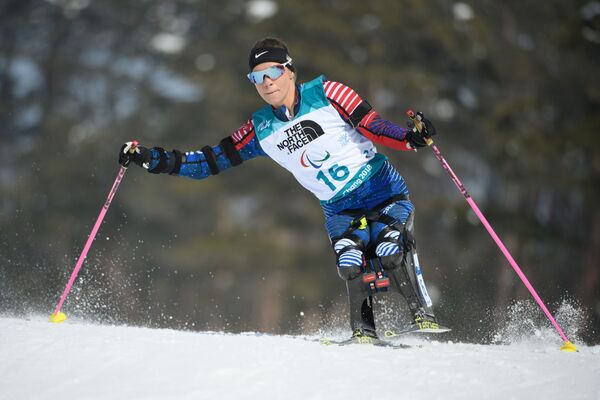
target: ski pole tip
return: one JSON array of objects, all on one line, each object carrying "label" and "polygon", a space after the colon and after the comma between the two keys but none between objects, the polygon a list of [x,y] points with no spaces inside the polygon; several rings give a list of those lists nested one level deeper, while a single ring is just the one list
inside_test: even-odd
[{"label": "ski pole tip", "polygon": [[571,352],[578,352],[578,350],[572,342],[568,341],[567,341],[561,346],[560,350],[562,351]]},{"label": "ski pole tip", "polygon": [[56,323],[61,323],[65,321],[67,317],[65,316],[67,315],[60,311],[55,313],[54,313],[50,316],[49,321],[49,322]]}]

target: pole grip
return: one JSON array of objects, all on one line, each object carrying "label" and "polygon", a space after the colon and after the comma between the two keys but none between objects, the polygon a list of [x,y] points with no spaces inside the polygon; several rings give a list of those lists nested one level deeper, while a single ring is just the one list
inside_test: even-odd
[{"label": "pole grip", "polygon": [[[422,133],[425,127],[420,115],[415,113],[412,109],[407,110],[407,115],[413,123],[415,127],[419,133]],[[423,138],[425,142],[429,147],[433,144],[433,140],[428,136],[423,135]]]}]

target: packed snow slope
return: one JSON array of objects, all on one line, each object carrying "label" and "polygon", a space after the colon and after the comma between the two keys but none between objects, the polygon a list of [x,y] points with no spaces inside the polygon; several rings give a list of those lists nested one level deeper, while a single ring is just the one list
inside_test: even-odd
[{"label": "packed snow slope", "polygon": [[579,345],[579,353],[560,352],[556,342],[504,345],[483,345],[439,342],[410,337],[401,340],[414,346],[408,349],[379,348],[368,345],[325,346],[316,341],[295,337],[246,334],[201,333],[170,330],[98,325],[83,321],[68,320],[61,324],[51,324],[41,317],[26,319],[0,317],[0,399],[328,399],[464,399],[600,399],[600,346]]}]

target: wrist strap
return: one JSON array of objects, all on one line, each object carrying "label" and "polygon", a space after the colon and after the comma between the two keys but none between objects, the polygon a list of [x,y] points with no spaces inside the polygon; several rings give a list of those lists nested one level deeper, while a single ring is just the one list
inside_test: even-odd
[{"label": "wrist strap", "polygon": [[173,160],[173,166],[169,174],[174,175],[178,175],[180,171],[180,169],[182,162],[182,155],[181,151],[175,149],[174,148],[172,152]]},{"label": "wrist strap", "polygon": [[156,174],[158,174],[162,172],[166,169],[167,165],[167,157],[163,148],[159,147],[154,147],[153,150],[157,151],[159,156],[158,163],[156,167],[151,170],[148,170],[148,172]]}]

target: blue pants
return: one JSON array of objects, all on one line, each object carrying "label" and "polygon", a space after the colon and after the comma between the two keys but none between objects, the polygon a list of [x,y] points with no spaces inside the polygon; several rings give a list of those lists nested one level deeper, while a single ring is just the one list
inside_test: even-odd
[{"label": "blue pants", "polygon": [[[326,228],[337,257],[338,274],[344,279],[352,279],[358,275],[361,269],[365,265],[368,254],[367,249],[371,248],[375,249],[374,256],[382,257],[400,253],[402,249],[402,228],[390,228],[388,224],[405,224],[413,211],[413,205],[408,199],[408,190],[402,177],[387,161],[377,173],[354,192],[348,196],[330,204],[322,204],[325,216]],[[368,211],[375,211],[393,218],[391,222],[369,221],[367,226],[351,227],[353,221]],[[390,203],[393,197],[405,197],[404,201],[400,199]]]},{"label": "blue pants", "polygon": [[[339,238],[349,227],[355,217],[343,213],[349,209],[358,209],[371,210],[378,205],[383,203],[388,199],[397,195],[403,195],[408,196],[408,189],[403,179],[391,164],[386,162],[379,172],[348,196],[334,203],[322,205],[325,217],[325,223],[328,234],[332,242]],[[415,208],[409,200],[401,200],[387,206],[382,210],[375,210],[392,217],[403,225]],[[354,233],[359,236],[366,246],[377,238],[386,225],[379,222],[371,222],[367,229],[355,230]]]}]

